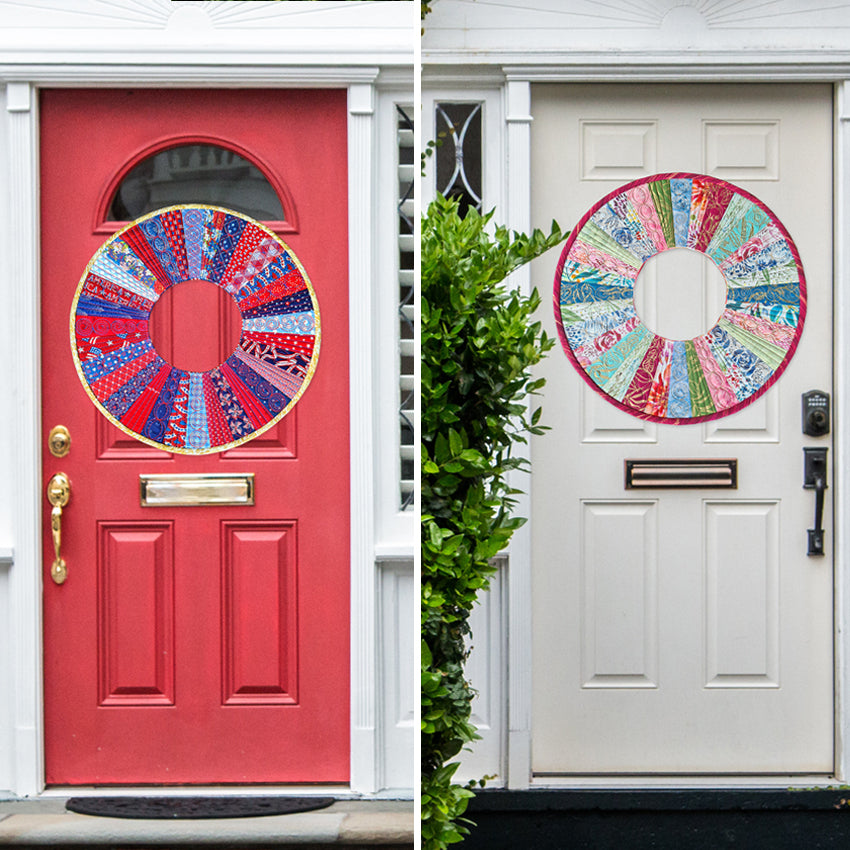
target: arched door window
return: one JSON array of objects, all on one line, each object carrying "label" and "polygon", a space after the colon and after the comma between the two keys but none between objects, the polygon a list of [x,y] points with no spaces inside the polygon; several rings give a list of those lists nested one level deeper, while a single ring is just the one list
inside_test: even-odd
[{"label": "arched door window", "polygon": [[124,175],[113,192],[106,210],[105,221],[132,221],[149,212],[175,204],[190,203],[211,204],[225,207],[263,221],[292,223],[291,210],[285,210],[279,192],[257,165],[233,150],[212,143],[191,143],[176,145],[156,152],[143,158]]}]

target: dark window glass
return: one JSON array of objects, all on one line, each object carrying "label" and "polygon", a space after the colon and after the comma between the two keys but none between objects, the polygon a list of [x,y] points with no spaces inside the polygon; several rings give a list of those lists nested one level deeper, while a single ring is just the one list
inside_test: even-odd
[{"label": "dark window glass", "polygon": [[121,182],[109,206],[106,220],[123,221],[133,220],[149,212],[172,205],[197,203],[222,206],[259,220],[282,221],[285,217],[279,197],[268,180],[256,166],[235,152],[211,144],[192,144],[173,147],[150,156],[133,168]]},{"label": "dark window glass", "polygon": [[459,198],[461,216],[470,206],[481,211],[482,201],[482,103],[437,103],[436,110],[438,145],[435,152],[437,177],[437,191],[447,197]]}]

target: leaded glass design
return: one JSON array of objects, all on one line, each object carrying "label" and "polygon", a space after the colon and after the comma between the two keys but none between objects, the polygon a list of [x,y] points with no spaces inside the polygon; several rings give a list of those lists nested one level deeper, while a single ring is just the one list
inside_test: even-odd
[{"label": "leaded glass design", "polygon": [[482,103],[454,103],[442,102],[436,104],[437,146],[435,151],[436,163],[436,187],[438,192],[446,197],[459,198],[461,216],[471,207],[481,212],[482,203]]}]

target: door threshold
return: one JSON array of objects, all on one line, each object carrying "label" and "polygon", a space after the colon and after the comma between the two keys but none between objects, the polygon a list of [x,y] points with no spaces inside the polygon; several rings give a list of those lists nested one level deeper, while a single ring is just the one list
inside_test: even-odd
[{"label": "door threshold", "polygon": [[529,785],[530,789],[575,790],[643,789],[690,789],[699,790],[723,788],[757,789],[755,788],[804,790],[846,788],[847,784],[832,775],[812,774],[763,774],[681,775],[677,774],[655,775],[597,775],[534,775]]},{"label": "door threshold", "polygon": [[331,796],[339,798],[358,798],[362,796],[353,792],[349,786],[341,785],[212,785],[208,786],[196,785],[167,786],[161,785],[102,785],[80,786],[50,786],[36,796],[42,798],[81,796],[180,796],[270,796],[277,795],[310,796]]}]

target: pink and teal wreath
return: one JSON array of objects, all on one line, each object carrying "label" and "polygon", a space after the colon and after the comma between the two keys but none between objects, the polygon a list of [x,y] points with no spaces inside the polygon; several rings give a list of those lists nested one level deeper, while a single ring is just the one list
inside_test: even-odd
[{"label": "pink and teal wreath", "polygon": [[[638,179],[601,198],[582,218],[565,245],[556,271],[554,301],[557,326],[563,349],[586,382],[615,406],[641,419],[673,424],[700,422],[734,414],[763,394],[787,368],[802,335],[806,309],[806,284],[798,250],[784,226],[764,204],[749,193],[725,181],[702,174],[670,173]],[[660,252],[683,247],[703,254],[717,265],[726,283],[726,303],[720,319],[707,333],[690,340],[672,340],[653,333],[638,317],[633,298],[635,282],[645,262]]]},{"label": "pink and teal wreath", "polygon": [[[106,241],[88,263],[73,300],[70,322],[71,350],[78,375],[87,394],[103,415],[129,436],[172,453],[201,454],[222,451],[244,443],[271,427],[293,408],[314,375],[319,352],[320,324],[317,300],[308,277],[295,255],[274,233],[261,224],[232,211],[216,207],[180,205],[156,211],[128,225]],[[172,366],[156,351],[147,326],[151,311],[164,291],[185,281],[209,281],[232,295],[241,312],[241,337],[235,350],[217,367],[203,372],[187,371]]]}]

